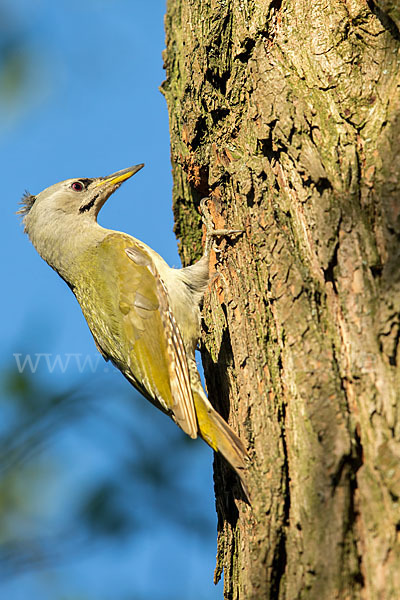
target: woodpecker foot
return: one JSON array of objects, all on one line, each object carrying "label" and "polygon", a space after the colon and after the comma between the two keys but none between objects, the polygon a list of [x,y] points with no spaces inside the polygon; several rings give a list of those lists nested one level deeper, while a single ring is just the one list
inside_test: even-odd
[{"label": "woodpecker foot", "polygon": [[[241,234],[244,231],[241,229],[214,229],[214,224],[209,210],[207,205],[208,197],[204,197],[200,202],[200,209],[203,223],[206,229],[206,239],[204,252],[207,256],[210,253],[213,243],[217,237],[228,237]],[[220,251],[218,249],[214,248],[215,253]]]}]

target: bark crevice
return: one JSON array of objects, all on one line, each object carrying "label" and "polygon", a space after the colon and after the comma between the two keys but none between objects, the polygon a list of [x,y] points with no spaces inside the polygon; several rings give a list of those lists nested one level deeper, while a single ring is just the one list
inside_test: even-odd
[{"label": "bark crevice", "polygon": [[367,3],[372,13],[376,15],[379,20],[384,28],[391,34],[396,41],[400,41],[400,31],[397,25],[394,20],[390,17],[388,13],[381,9],[377,2],[374,2],[374,0],[367,0]]}]

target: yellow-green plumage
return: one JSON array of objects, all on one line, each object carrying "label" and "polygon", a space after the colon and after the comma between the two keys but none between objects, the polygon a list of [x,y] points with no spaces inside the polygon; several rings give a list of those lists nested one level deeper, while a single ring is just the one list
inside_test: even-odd
[{"label": "yellow-green plumage", "polygon": [[[129,236],[116,232],[106,236],[103,241],[87,250],[76,264],[78,276],[73,289],[99,349],[105,358],[110,359],[133,384],[149,399],[164,411],[172,414],[174,402],[172,397],[168,364],[168,352],[157,287],[157,281],[151,271],[152,261],[143,248],[139,247]],[[139,264],[130,259],[125,250],[134,248],[138,254]]]},{"label": "yellow-green plumage", "polygon": [[[86,251],[77,263],[77,268],[82,275],[78,278],[73,291],[81,305],[85,317],[103,355],[111,359],[122,372],[128,373],[139,382],[143,381],[147,369],[147,376],[151,381],[147,387],[147,394],[166,394],[165,384],[168,379],[160,374],[167,373],[165,343],[162,337],[162,323],[158,310],[159,304],[155,288],[150,274],[146,266],[136,265],[127,255],[124,250],[132,246],[132,240],[120,234],[110,234],[100,243]],[[151,364],[146,370],[143,365],[150,360]],[[150,327],[152,335],[145,335]],[[135,361],[135,353],[139,360]],[[158,372],[162,377],[157,377]],[[156,384],[157,379],[161,380]]]},{"label": "yellow-green plumage", "polygon": [[245,462],[247,454],[242,442],[210,404],[201,385],[194,354],[199,334],[199,303],[208,281],[208,257],[185,269],[171,269],[160,256],[143,243],[126,234],[104,229],[97,224],[97,214],[104,202],[115,189],[139,168],[135,167],[115,174],[107,178],[68,180],[45,190],[30,203],[24,219],[26,230],[39,253],[67,282],[76,296],[99,350],[106,360],[111,360],[130,382],[155,405],[169,415],[189,435],[194,438],[199,434],[215,450],[221,452],[238,473],[245,489]]}]

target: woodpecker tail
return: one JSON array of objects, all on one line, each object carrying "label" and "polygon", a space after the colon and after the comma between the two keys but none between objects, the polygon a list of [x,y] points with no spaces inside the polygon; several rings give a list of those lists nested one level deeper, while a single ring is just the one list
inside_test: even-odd
[{"label": "woodpecker tail", "polygon": [[204,441],[216,451],[220,452],[237,473],[240,479],[245,494],[250,504],[250,498],[246,479],[246,459],[248,459],[248,454],[242,442],[230,427],[212,406],[202,389],[203,388],[192,389],[193,394],[200,434]]}]

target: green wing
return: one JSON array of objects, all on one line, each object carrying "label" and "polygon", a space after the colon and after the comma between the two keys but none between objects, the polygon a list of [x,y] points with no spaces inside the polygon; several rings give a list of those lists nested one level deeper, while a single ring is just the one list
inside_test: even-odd
[{"label": "green wing", "polygon": [[[99,275],[95,287],[96,298],[91,304],[104,309],[99,311],[83,311],[102,354],[111,359],[131,382],[153,402],[173,417],[179,426],[191,437],[197,437],[198,427],[185,349],[179,329],[170,308],[167,290],[146,250],[133,242],[131,238],[122,234],[116,233],[106,237],[91,255],[90,262]],[[90,318],[85,312],[91,312]]]}]

